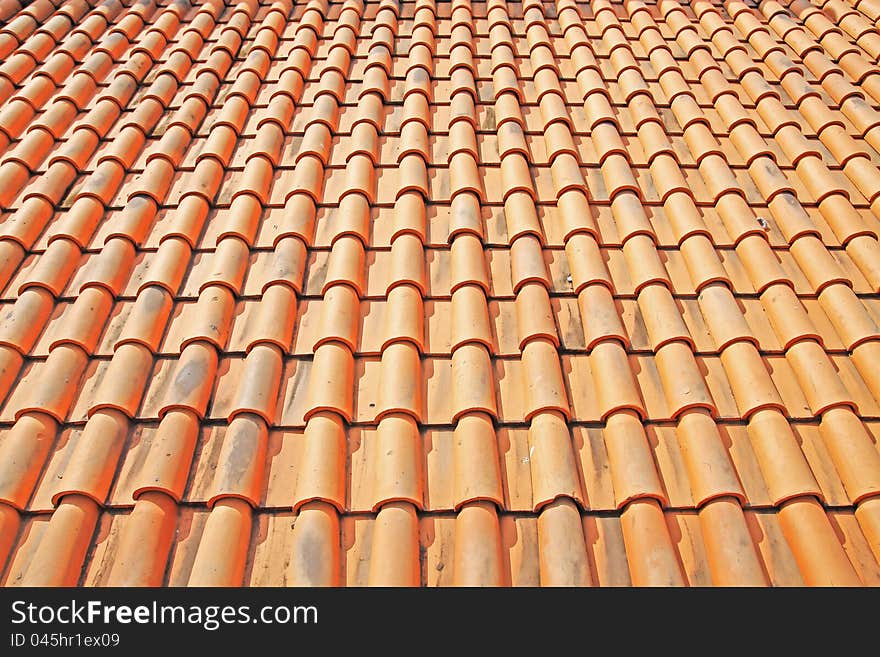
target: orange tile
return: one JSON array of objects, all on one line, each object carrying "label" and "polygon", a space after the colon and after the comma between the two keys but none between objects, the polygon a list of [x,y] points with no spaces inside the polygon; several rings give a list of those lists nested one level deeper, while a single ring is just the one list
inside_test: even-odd
[{"label": "orange tile", "polygon": [[[78,347],[64,343],[54,349],[47,360],[32,369],[26,377],[22,378],[21,383],[7,400],[5,412],[13,410],[16,421],[27,412],[41,412],[46,414],[60,422],[64,421],[77,395],[79,379],[85,368],[89,357]],[[35,384],[35,380],[46,380],[44,385]]]},{"label": "orange tile", "polygon": [[558,498],[567,497],[583,504],[585,498],[582,492],[574,455],[571,436],[565,425],[564,416],[557,412],[542,412],[532,418],[529,430],[529,461],[531,469],[533,508],[538,509]]},{"label": "orange tile", "polygon": [[535,206],[533,201],[527,193],[522,191],[515,191],[506,197],[504,205],[508,239],[512,242],[518,238],[527,234],[531,234],[541,240],[541,231]]},{"label": "orange tile", "polygon": [[525,380],[525,419],[529,421],[536,413],[548,411],[557,411],[568,417],[570,413],[561,367],[558,360],[558,353],[553,343],[543,338],[529,339],[522,349],[522,362]]},{"label": "orange tile", "polygon": [[40,476],[40,471],[55,441],[58,425],[51,417],[43,413],[31,413],[23,416],[6,432],[0,445],[0,452],[5,458],[0,496],[6,504],[17,509],[25,509]]},{"label": "orange tile", "polygon": [[460,285],[471,283],[482,286],[488,293],[489,289],[488,274],[482,246],[478,238],[471,234],[458,234],[452,242],[451,255],[451,270],[452,292]]},{"label": "orange tile", "polygon": [[136,462],[130,470],[123,469],[124,476],[116,486],[118,494],[120,488],[130,489],[127,497],[138,499],[141,495],[159,491],[177,501],[183,499],[189,471],[199,432],[198,418],[194,413],[186,411],[173,411],[165,416],[149,442],[144,448],[146,452],[143,462]]},{"label": "orange tile", "polygon": [[417,515],[413,506],[404,502],[393,502],[383,507],[376,517],[372,542],[368,584],[372,586],[417,586],[420,579],[418,554],[419,532]]},{"label": "orange tile", "polygon": [[306,413],[306,420],[314,413],[325,411],[334,411],[350,422],[353,412],[353,399],[354,359],[349,349],[341,343],[333,341],[322,344],[316,349],[309,382],[310,399]]},{"label": "orange tile", "polygon": [[701,291],[698,299],[700,310],[714,341],[716,348],[723,353],[725,348],[739,341],[759,343],[758,339],[754,335],[746,317],[744,309],[726,286],[716,284],[708,286]]},{"label": "orange tile", "polygon": [[70,495],[63,501],[47,523],[38,544],[33,550],[26,566],[13,562],[9,571],[7,585],[40,586],[74,586],[79,582],[80,568],[98,519],[98,508],[94,501],[80,495]]},{"label": "orange tile", "polygon": [[518,292],[523,285],[533,282],[546,284],[547,272],[545,257],[538,239],[532,235],[525,235],[513,241],[510,251],[510,273],[514,293]]},{"label": "orange tile", "polygon": [[744,502],[745,496],[729,455],[726,450],[717,427],[709,414],[702,410],[685,412],[678,421],[677,432],[683,458],[688,473],[693,499],[697,506],[701,506],[711,500],[721,497],[730,496]]},{"label": "orange tile", "polygon": [[0,542],[0,553],[4,558],[8,558],[13,547],[21,524],[21,519],[17,511],[12,507],[4,504],[0,509],[0,525],[4,529],[3,538]]},{"label": "orange tile", "polygon": [[666,494],[661,485],[651,454],[647,437],[638,417],[631,412],[624,411],[615,413],[608,417],[604,434],[605,442],[617,507],[622,507],[634,499],[643,498],[655,498],[662,504],[666,504]]},{"label": "orange tile", "polygon": [[[604,419],[616,411],[631,410],[643,417],[648,414],[630,368],[632,364],[627,357],[623,347],[614,340],[598,344],[590,354],[589,363],[593,379],[591,383],[595,388],[596,401],[600,415]],[[573,395],[576,401],[577,396]]]},{"label": "orange tile", "polygon": [[360,302],[357,291],[350,284],[336,284],[328,288],[320,305],[320,327],[316,333],[317,340],[307,348],[314,351],[321,345],[330,342],[338,342],[345,345],[353,352],[357,349],[358,330],[360,311]]},{"label": "orange tile", "polygon": [[638,299],[641,317],[645,325],[650,343],[654,351],[658,352],[666,345],[671,342],[680,341],[687,343],[693,348],[694,343],[683,320],[682,315],[671,295],[664,286],[652,285],[642,289],[638,295]]},{"label": "orange tile", "polygon": [[[164,581],[165,562],[172,543],[177,520],[177,507],[171,499],[160,493],[148,493],[135,506],[132,512],[126,519],[123,527],[113,534],[112,529],[106,544],[115,541],[115,545],[105,548],[108,555],[118,554],[118,558],[112,562],[106,583],[110,585],[147,586],[160,586]],[[94,560],[100,562],[96,555]]]},{"label": "orange tile", "polygon": [[672,544],[662,511],[655,500],[632,502],[621,515],[621,526],[632,583],[636,586],[681,586],[685,583],[677,557]]},{"label": "orange tile", "polygon": [[876,560],[878,555],[878,523],[877,498],[872,498],[861,503],[856,509],[855,516],[862,531],[867,540]]},{"label": "orange tile", "polygon": [[454,456],[455,460],[454,489],[454,502],[456,509],[465,503],[483,499],[494,502],[499,505],[503,505],[502,481],[496,435],[491,418],[485,413],[469,413],[460,418],[455,429]]},{"label": "orange tile", "polygon": [[382,378],[379,389],[379,399],[377,409],[377,417],[381,418],[386,414],[407,414],[415,420],[420,420],[423,416],[423,396],[421,379],[421,365],[417,348],[412,343],[403,342],[387,345],[382,351]]},{"label": "orange tile", "polygon": [[0,329],[3,344],[7,345],[22,353],[29,352],[38,338],[40,329],[47,321],[53,308],[54,301],[49,291],[41,287],[32,287],[19,296],[11,310],[4,315]]},{"label": "orange tile", "polygon": [[89,416],[101,409],[116,409],[131,418],[135,417],[147,385],[147,378],[153,365],[152,355],[142,344],[126,343],[119,346],[101,384],[101,386],[95,394],[96,402],[88,411]]},{"label": "orange tile", "polygon": [[775,387],[766,364],[753,345],[747,342],[738,342],[725,348],[721,355],[721,361],[725,371],[725,375],[730,383],[732,393],[741,416],[745,418],[762,409],[777,409],[784,412],[785,408],[783,401]]},{"label": "orange tile", "polygon": [[877,487],[877,479],[880,474],[880,459],[872,439],[857,416],[845,408],[835,408],[824,412],[820,425],[820,433],[850,498],[854,501],[872,495]]},{"label": "orange tile", "polygon": [[780,525],[787,541],[791,548],[805,582],[808,586],[860,586],[861,581],[843,549],[838,536],[834,531],[823,508],[812,498],[798,498],[782,505],[779,514]]},{"label": "orange tile", "polygon": [[638,233],[626,241],[623,248],[623,252],[630,271],[630,276],[636,293],[647,285],[656,283],[669,284],[669,276],[658,255],[654,243],[648,235]]},{"label": "orange tile", "polygon": [[218,502],[209,514],[204,526],[188,577],[189,584],[193,586],[240,586],[243,581],[247,543],[243,539],[250,534],[252,520],[251,511],[246,502],[233,498],[224,498]]},{"label": "orange tile", "polygon": [[562,499],[545,507],[538,517],[538,549],[540,560],[541,586],[586,586],[592,583],[592,578],[586,550],[584,533],[577,507],[570,500]]},{"label": "orange tile", "polygon": [[825,411],[836,406],[849,406],[855,409],[857,404],[844,385],[827,355],[817,343],[812,341],[802,341],[789,348],[786,358],[790,364],[810,408],[815,415],[820,415]]},{"label": "orange tile", "polygon": [[454,556],[454,574],[453,585],[464,586],[495,586],[504,585],[506,577],[502,569],[501,534],[498,516],[494,507],[486,502],[476,502],[462,507],[456,519],[456,534]]},{"label": "orange tile", "polygon": [[303,451],[301,458],[301,472],[298,477],[293,497],[293,508],[318,500],[332,504],[342,510],[345,506],[344,475],[344,452],[345,430],[341,419],[337,414],[330,412],[320,412],[311,417],[306,427]]},{"label": "orange tile", "polygon": [[598,283],[612,288],[612,280],[606,259],[600,250],[598,242],[593,235],[582,233],[573,234],[567,241],[565,249],[570,271],[572,289],[576,293],[580,293],[585,286]]},{"label": "orange tile", "polygon": [[700,408],[707,410],[713,414],[717,413],[716,405],[688,345],[678,340],[666,344],[657,351],[656,363],[661,382],[671,416],[675,417],[691,409]]},{"label": "orange tile", "polygon": [[223,437],[221,449],[207,502],[209,508],[233,498],[247,502],[254,506],[259,504],[264,475],[268,434],[265,422],[254,414],[245,412],[236,415],[230,422]]},{"label": "orange tile", "polygon": [[[160,416],[174,409],[189,409],[201,417],[205,415],[216,375],[218,371],[218,357],[215,349],[203,341],[195,341],[182,350],[180,359],[176,364],[173,376],[166,374],[167,379],[162,386],[147,396],[148,402],[152,395],[155,405],[162,404],[155,412]],[[170,367],[166,371],[171,372]]]},{"label": "orange tile", "polygon": [[449,343],[450,351],[454,351],[460,346],[468,342],[473,342],[482,344],[492,352],[496,350],[485,293],[481,288],[475,285],[463,285],[455,290],[452,296]]},{"label": "orange tile", "polygon": [[412,285],[424,294],[426,290],[425,271],[425,262],[422,243],[418,236],[410,233],[397,235],[393,241],[391,251],[392,269],[388,276],[388,288],[402,284]]},{"label": "orange tile", "polygon": [[497,414],[496,405],[495,389],[489,356],[484,346],[468,343],[458,348],[453,354],[452,360],[453,406],[455,419],[468,412],[481,411],[493,416]]}]

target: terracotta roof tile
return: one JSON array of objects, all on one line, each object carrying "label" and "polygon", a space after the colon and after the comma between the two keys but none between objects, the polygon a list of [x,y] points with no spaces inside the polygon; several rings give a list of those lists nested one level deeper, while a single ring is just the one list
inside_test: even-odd
[{"label": "terracotta roof tile", "polygon": [[262,1],[190,3],[0,2],[0,576],[6,585],[880,585],[880,369],[880,245],[880,75],[880,9],[870,2],[605,2]]}]

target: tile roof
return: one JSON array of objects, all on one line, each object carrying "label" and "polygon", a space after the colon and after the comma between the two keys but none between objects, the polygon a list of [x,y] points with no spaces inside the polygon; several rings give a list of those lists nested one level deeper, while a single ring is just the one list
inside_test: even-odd
[{"label": "tile roof", "polygon": [[4,585],[772,585],[880,585],[880,0],[770,1],[381,0],[235,1],[0,0],[0,563]]}]

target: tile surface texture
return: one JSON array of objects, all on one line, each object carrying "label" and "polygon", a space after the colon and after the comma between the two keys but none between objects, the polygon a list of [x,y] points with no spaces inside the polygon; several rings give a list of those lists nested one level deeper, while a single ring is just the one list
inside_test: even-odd
[{"label": "tile surface texture", "polygon": [[0,585],[446,586],[879,585],[880,568],[880,0],[524,0],[208,0],[0,0]]}]

